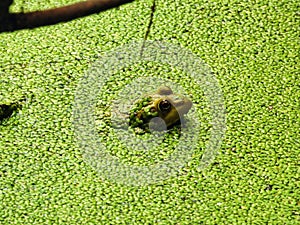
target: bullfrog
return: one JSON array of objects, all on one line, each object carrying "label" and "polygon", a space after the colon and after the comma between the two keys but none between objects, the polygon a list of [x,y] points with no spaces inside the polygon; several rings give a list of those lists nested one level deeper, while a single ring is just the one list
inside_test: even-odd
[{"label": "bullfrog", "polygon": [[129,125],[133,128],[140,128],[144,131],[149,131],[149,122],[151,127],[156,130],[165,130],[165,128],[169,129],[175,125],[180,123],[180,119],[183,115],[188,113],[192,106],[192,102],[187,98],[182,95],[174,94],[171,88],[167,86],[162,86],[154,93],[146,96],[140,100],[136,102],[129,112]]}]

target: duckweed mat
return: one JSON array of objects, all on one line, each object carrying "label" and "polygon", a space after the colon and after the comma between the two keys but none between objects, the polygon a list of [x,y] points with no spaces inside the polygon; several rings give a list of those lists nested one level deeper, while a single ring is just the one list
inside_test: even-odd
[{"label": "duckweed mat", "polygon": [[[90,66],[104,53],[119,46],[143,39],[150,17],[152,0],[140,0],[103,13],[48,27],[0,34],[0,105],[13,103],[22,98],[22,107],[13,111],[9,118],[5,118],[0,125],[0,224],[154,224],[300,224],[299,138],[300,122],[299,35],[299,3],[290,0],[228,1],[180,0],[168,1],[157,0],[152,26],[148,39],[169,42],[190,50],[209,66],[218,80],[223,93],[226,109],[226,135],[214,163],[204,170],[197,169],[210,123],[198,115],[203,121],[203,135],[191,160],[175,176],[158,183],[139,187],[127,186],[105,179],[84,161],[81,150],[77,143],[72,122],[75,92],[79,82]],[[128,77],[125,83],[134,78],[157,71],[162,74],[171,74],[173,80],[180,84],[189,83],[188,76],[172,69],[160,71],[161,67],[156,65],[144,73],[141,66],[122,71],[118,76]],[[10,11],[28,11],[48,8],[71,3],[76,1],[27,1],[25,6],[21,0],[16,0]],[[197,93],[191,88],[187,90],[193,99],[193,103],[206,113],[207,109],[202,92]],[[112,97],[123,84],[112,80],[107,86],[107,93],[100,97],[104,102]],[[129,162],[132,154],[123,150],[112,150]],[[160,156],[169,152],[155,152],[154,160],[161,160]],[[153,157],[151,151],[146,157]]]}]

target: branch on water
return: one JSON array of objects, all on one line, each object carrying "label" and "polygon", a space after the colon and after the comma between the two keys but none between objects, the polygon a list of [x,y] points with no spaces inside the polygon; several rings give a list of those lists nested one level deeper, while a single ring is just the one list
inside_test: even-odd
[{"label": "branch on water", "polygon": [[47,10],[24,13],[9,13],[9,6],[12,4],[13,0],[1,0],[0,7],[0,32],[10,32],[23,29],[29,29],[56,24],[61,22],[65,22],[97,13],[120,6],[121,5],[135,1],[133,0],[90,0],[73,4],[71,5],[51,9]]}]

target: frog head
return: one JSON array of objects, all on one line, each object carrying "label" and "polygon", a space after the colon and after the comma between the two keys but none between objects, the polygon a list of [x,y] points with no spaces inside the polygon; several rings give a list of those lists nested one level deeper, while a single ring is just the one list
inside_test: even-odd
[{"label": "frog head", "polygon": [[165,86],[161,86],[155,93],[147,95],[141,100],[139,100],[131,110],[129,115],[130,121],[129,123],[131,127],[139,127],[145,130],[148,128],[150,121],[154,118],[159,118],[164,121],[165,125],[168,129],[180,121],[180,118],[190,110],[192,106],[192,102],[187,98],[181,95],[174,94],[170,87]]}]

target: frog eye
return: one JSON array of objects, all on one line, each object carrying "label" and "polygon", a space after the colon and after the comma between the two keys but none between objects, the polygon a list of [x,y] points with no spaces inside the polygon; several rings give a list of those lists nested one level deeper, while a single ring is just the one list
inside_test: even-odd
[{"label": "frog eye", "polygon": [[159,103],[158,107],[160,111],[165,112],[169,112],[171,108],[171,103],[167,100],[163,100]]}]

